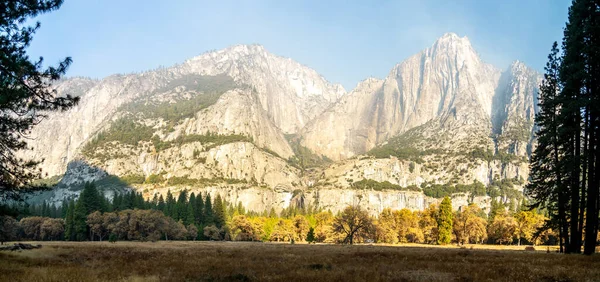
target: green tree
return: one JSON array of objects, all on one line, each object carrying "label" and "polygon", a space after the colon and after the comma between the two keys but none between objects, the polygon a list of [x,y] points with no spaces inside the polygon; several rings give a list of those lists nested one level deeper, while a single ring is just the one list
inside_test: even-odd
[{"label": "green tree", "polygon": [[[202,197],[202,193],[201,195],[200,192],[196,198],[196,203],[194,211],[195,213],[195,221],[198,226],[202,225],[204,222],[203,218],[204,208],[204,201]],[[202,232],[199,232],[199,234],[203,235]],[[202,230],[202,228],[199,228],[199,230]]]},{"label": "green tree", "polygon": [[560,57],[557,44],[554,44],[548,60],[544,82],[540,88],[540,111],[536,118],[538,128],[538,145],[531,159],[531,181],[527,188],[527,194],[534,198],[533,207],[542,207],[549,211],[550,219],[548,227],[557,228],[559,232],[561,250],[570,253],[580,253],[584,228],[586,237],[584,249],[584,254],[591,254],[595,252],[599,221],[598,217],[599,203],[600,175],[596,172],[600,166],[599,150],[600,130],[600,84],[597,80],[600,75],[600,28],[600,11],[597,0],[574,0],[569,10],[567,23],[564,29]]},{"label": "green tree", "polygon": [[214,206],[213,210],[214,214],[214,222],[217,228],[221,228],[225,226],[226,220],[226,214],[224,202],[219,194],[218,193],[214,201]]},{"label": "green tree", "polygon": [[94,183],[85,183],[84,188],[79,197],[78,202],[82,202],[82,204],[85,210],[86,216],[91,213],[95,211],[105,212],[105,207],[104,198],[100,195]]},{"label": "green tree", "polygon": [[173,218],[176,220],[185,220],[187,217],[187,209],[188,211],[187,204],[188,204],[187,197],[187,190],[182,190],[184,191],[181,191],[178,197],[176,205],[176,216]]},{"label": "green tree", "polygon": [[75,240],[76,235],[75,228],[75,220],[74,216],[75,210],[75,202],[76,201],[73,200],[69,201],[65,219],[65,239],[69,241],[71,241]]},{"label": "green tree", "polygon": [[[163,211],[163,214],[165,211],[165,202],[163,197],[162,194],[161,194],[158,199],[156,209],[160,211]],[[166,216],[166,213],[165,214]]]},{"label": "green tree", "polygon": [[164,214],[169,217],[174,218],[176,217],[177,210],[176,209],[176,201],[172,194],[170,190],[168,190],[167,193],[166,199],[165,208],[163,211]]},{"label": "green tree", "polygon": [[24,193],[40,189],[31,182],[42,175],[36,168],[39,162],[17,157],[16,151],[28,149],[26,142],[27,135],[33,127],[41,121],[50,111],[65,110],[70,108],[78,102],[79,98],[68,95],[57,95],[51,85],[62,77],[71,63],[71,58],[66,58],[55,67],[43,68],[41,56],[38,61],[31,61],[26,50],[29,46],[34,34],[40,26],[39,21],[30,27],[30,18],[58,9],[62,4],[63,0],[41,0],[37,1],[5,1],[0,7],[2,18],[0,22],[0,72],[2,76],[0,84],[0,200],[21,200]]},{"label": "green tree", "polygon": [[188,203],[187,206],[187,211],[185,214],[185,219],[183,219],[184,223],[186,226],[193,225],[195,222],[194,213],[195,215],[194,205],[193,205],[190,203]]},{"label": "green tree", "polygon": [[438,241],[437,239],[438,244],[446,244],[450,243],[452,238],[453,224],[453,220],[452,203],[450,197],[445,197],[442,201],[440,205],[436,219],[438,228]]},{"label": "green tree", "polygon": [[212,204],[212,202],[210,194],[206,194],[205,202],[203,212],[203,225],[206,226],[214,225],[215,224],[214,219]]},{"label": "green tree", "polygon": [[306,240],[309,244],[311,243],[315,243],[315,237],[314,228],[312,227],[310,227],[308,232],[306,236]]},{"label": "green tree", "polygon": [[488,220],[491,222],[498,213],[502,213],[505,211],[506,207],[500,202],[496,201],[496,199],[492,199],[490,206],[490,212],[488,216]]},{"label": "green tree", "polygon": [[73,228],[74,232],[72,236],[73,236],[74,240],[83,241],[87,239],[88,229],[86,221],[88,213],[86,207],[84,203],[80,198],[75,205],[73,217]]}]

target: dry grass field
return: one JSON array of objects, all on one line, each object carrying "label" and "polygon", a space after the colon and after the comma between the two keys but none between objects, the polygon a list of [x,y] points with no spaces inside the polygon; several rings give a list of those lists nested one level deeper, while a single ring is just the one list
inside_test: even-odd
[{"label": "dry grass field", "polygon": [[429,247],[420,245],[383,246],[357,245],[353,246],[224,242],[160,242],[156,243],[126,242],[109,243],[91,242],[78,243],[70,242],[43,242],[43,249],[15,252],[0,252],[0,281],[312,281],[543,281],[600,281],[600,256],[564,255],[540,250],[533,252],[525,252],[523,247],[494,247],[488,250],[478,246],[473,248],[441,247]]}]

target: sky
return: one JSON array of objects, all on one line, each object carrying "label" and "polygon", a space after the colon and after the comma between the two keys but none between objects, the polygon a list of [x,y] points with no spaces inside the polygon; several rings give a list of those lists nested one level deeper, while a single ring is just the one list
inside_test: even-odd
[{"label": "sky", "polygon": [[394,65],[430,46],[445,33],[453,32],[461,36],[467,36],[483,60],[504,70],[512,61],[520,60],[542,73],[552,42],[561,40],[570,0],[410,0],[380,1],[294,0],[254,1],[144,0],[66,0],[61,9],[34,18],[42,24],[27,52],[34,58],[42,56],[47,64],[55,64],[68,55],[74,60],[66,76],[82,76],[102,78],[112,74],[136,72],[177,64],[207,51],[220,49],[239,44],[262,44],[270,53],[291,58],[314,69],[331,82],[340,83],[349,91],[360,81],[368,77],[384,78]]}]

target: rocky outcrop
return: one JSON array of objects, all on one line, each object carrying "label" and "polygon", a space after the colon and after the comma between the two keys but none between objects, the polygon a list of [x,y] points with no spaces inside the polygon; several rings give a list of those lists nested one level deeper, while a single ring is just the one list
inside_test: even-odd
[{"label": "rocky outcrop", "polygon": [[338,160],[350,158],[360,152],[365,152],[376,145],[378,135],[376,122],[371,119],[367,119],[371,112],[379,106],[371,97],[378,91],[380,91],[384,81],[373,78],[368,78],[357,85],[357,86],[352,92],[345,96],[334,106],[328,109],[305,127],[301,133],[302,139],[302,145],[313,150],[314,152],[325,155],[334,160]]},{"label": "rocky outcrop", "polygon": [[534,120],[538,105],[537,96],[538,88],[542,81],[541,75],[521,62],[517,61],[512,64],[510,68],[502,74],[501,82],[503,82],[497,91],[497,105],[494,106],[495,114],[493,117],[494,133],[496,134],[497,148],[500,151],[521,156],[526,156],[530,155],[532,151],[531,146],[534,130]]},{"label": "rocky outcrop", "polygon": [[259,147],[268,148],[286,160],[294,154],[282,133],[273,123],[258,101],[256,95],[253,95],[249,89],[231,91],[222,95],[215,105],[208,108],[197,113],[195,117],[184,121],[181,125],[176,126],[175,129],[166,139],[171,140],[183,135],[200,134],[205,134],[209,132],[215,134],[242,134],[251,137]]}]

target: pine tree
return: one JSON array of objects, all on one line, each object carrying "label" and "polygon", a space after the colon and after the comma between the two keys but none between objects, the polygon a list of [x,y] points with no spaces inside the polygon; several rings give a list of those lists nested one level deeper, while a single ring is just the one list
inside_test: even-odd
[{"label": "pine tree", "polygon": [[215,224],[214,219],[212,205],[210,194],[206,194],[205,202],[203,212],[203,225],[205,226],[209,226],[213,224]]},{"label": "pine tree", "polygon": [[166,198],[165,208],[163,212],[164,212],[165,215],[175,219],[174,214],[176,214],[176,202],[170,190],[168,190]]},{"label": "pine tree", "polygon": [[158,203],[158,194],[155,193],[153,196],[151,203],[151,209],[157,209]]},{"label": "pine tree", "polygon": [[[199,193],[196,199],[196,206],[194,210],[195,214],[195,216],[196,224],[200,226],[200,225],[204,224],[204,201],[202,197],[202,194]],[[202,233],[204,232],[200,232],[198,233]],[[198,229],[201,230],[203,229]]]},{"label": "pine tree", "polygon": [[68,204],[67,211],[65,215],[65,239],[69,241],[71,241],[75,240],[75,234],[76,234],[75,230],[74,217],[75,207],[75,203],[72,199]]},{"label": "pine tree", "polygon": [[187,196],[187,190],[182,190],[179,195],[176,206],[177,206],[176,210],[176,215],[175,219],[178,220],[185,220],[187,217],[187,210],[188,212],[187,203],[188,205]]},{"label": "pine tree", "polygon": [[114,211],[118,211],[122,210],[122,195],[119,193],[114,196],[112,204],[113,208]]},{"label": "pine tree", "polygon": [[540,127],[539,136],[541,147],[537,148],[531,161],[532,169],[532,180],[528,188],[528,194],[535,198],[534,205],[546,207],[550,214],[552,227],[559,227],[561,249],[568,253],[581,253],[582,237],[585,228],[585,239],[584,254],[594,254],[599,221],[598,215],[599,203],[600,176],[597,171],[600,166],[600,141],[600,84],[597,79],[600,75],[600,40],[600,11],[598,2],[593,0],[574,0],[570,8],[562,42],[562,56],[558,58],[556,44],[553,48],[547,65],[544,83],[540,89],[540,113],[536,117],[536,122]]},{"label": "pine tree", "polygon": [[278,216],[274,208],[275,207],[271,207],[271,208],[268,215],[269,218],[277,218]]},{"label": "pine tree", "polygon": [[536,117],[536,123],[539,129],[536,134],[538,143],[530,161],[531,167],[530,180],[524,192],[534,201],[529,205],[533,208],[545,207],[552,219],[550,227],[558,229],[560,234],[560,251],[564,252],[563,243],[568,242],[568,225],[566,215],[567,202],[568,194],[563,182],[564,177],[560,157],[562,153],[558,137],[559,122],[558,118],[560,105],[559,94],[561,90],[559,79],[560,62],[558,46],[554,41],[545,69],[544,81],[540,87],[539,98],[539,111]]},{"label": "pine tree", "polygon": [[452,238],[453,222],[453,218],[452,203],[449,197],[445,197],[442,201],[436,219],[438,227],[438,244],[449,244]]},{"label": "pine tree", "polygon": [[215,199],[213,211],[214,213],[214,221],[215,225],[219,228],[221,228],[225,225],[227,217],[224,203],[220,195],[218,193]]},{"label": "pine tree", "polygon": [[30,26],[31,18],[57,9],[61,6],[63,1],[57,0],[39,0],[37,1],[5,1],[0,7],[2,18],[0,22],[0,67],[2,75],[0,106],[0,159],[0,202],[7,200],[22,200],[23,194],[40,189],[31,181],[41,177],[40,170],[36,169],[39,162],[18,157],[17,151],[28,149],[26,142],[27,135],[32,128],[51,111],[65,110],[75,105],[79,99],[66,95],[58,95],[51,85],[62,77],[71,63],[71,58],[66,58],[55,67],[48,67],[44,70],[41,56],[38,61],[31,61],[26,50],[30,45],[33,35],[40,26],[39,21]]},{"label": "pine tree", "polygon": [[194,212],[194,205],[188,203],[186,206],[187,207],[187,211],[185,214],[186,217],[185,218],[183,221],[186,227],[195,223]]},{"label": "pine tree", "polygon": [[162,193],[159,197],[157,204],[157,210],[162,211],[166,214],[165,211],[165,202],[163,198]]},{"label": "pine tree", "polygon": [[246,213],[246,211],[244,207],[241,202],[242,201],[238,202],[237,208],[236,209],[238,214],[243,215],[247,214]]},{"label": "pine tree", "polygon": [[146,202],[143,197],[142,193],[134,193],[134,208],[141,209],[147,209]]},{"label": "pine tree", "polygon": [[75,205],[74,209],[73,220],[73,228],[74,232],[73,234],[74,240],[83,241],[87,239],[88,229],[86,221],[88,213],[86,209],[85,203],[80,198]]},{"label": "pine tree", "polygon": [[584,254],[589,255],[595,253],[600,222],[599,218],[600,202],[600,177],[599,173],[600,167],[600,83],[600,5],[597,1],[585,1],[582,8],[585,18],[583,22],[586,24],[586,35],[584,41],[585,45],[584,50],[587,69],[586,67],[587,74],[585,83],[586,87],[586,95],[589,114],[587,129],[589,132],[587,147],[584,153],[587,163],[587,195],[582,195],[586,205],[585,210],[585,235]]},{"label": "pine tree", "polygon": [[103,198],[98,192],[94,183],[85,183],[84,188],[79,197],[78,202],[81,202],[85,211],[86,215],[91,213],[95,211],[100,211],[102,212],[106,210],[103,206]]},{"label": "pine tree", "polygon": [[64,199],[61,206],[61,212],[60,217],[66,219],[69,206],[69,201],[66,200],[68,199]]},{"label": "pine tree", "polygon": [[310,227],[306,237],[306,241],[310,244],[310,243],[314,243],[315,242],[315,238],[314,229],[313,227]]},{"label": "pine tree", "polygon": [[45,201],[43,201],[41,205],[41,209],[40,216],[44,217],[48,217],[48,209],[47,205]]}]

